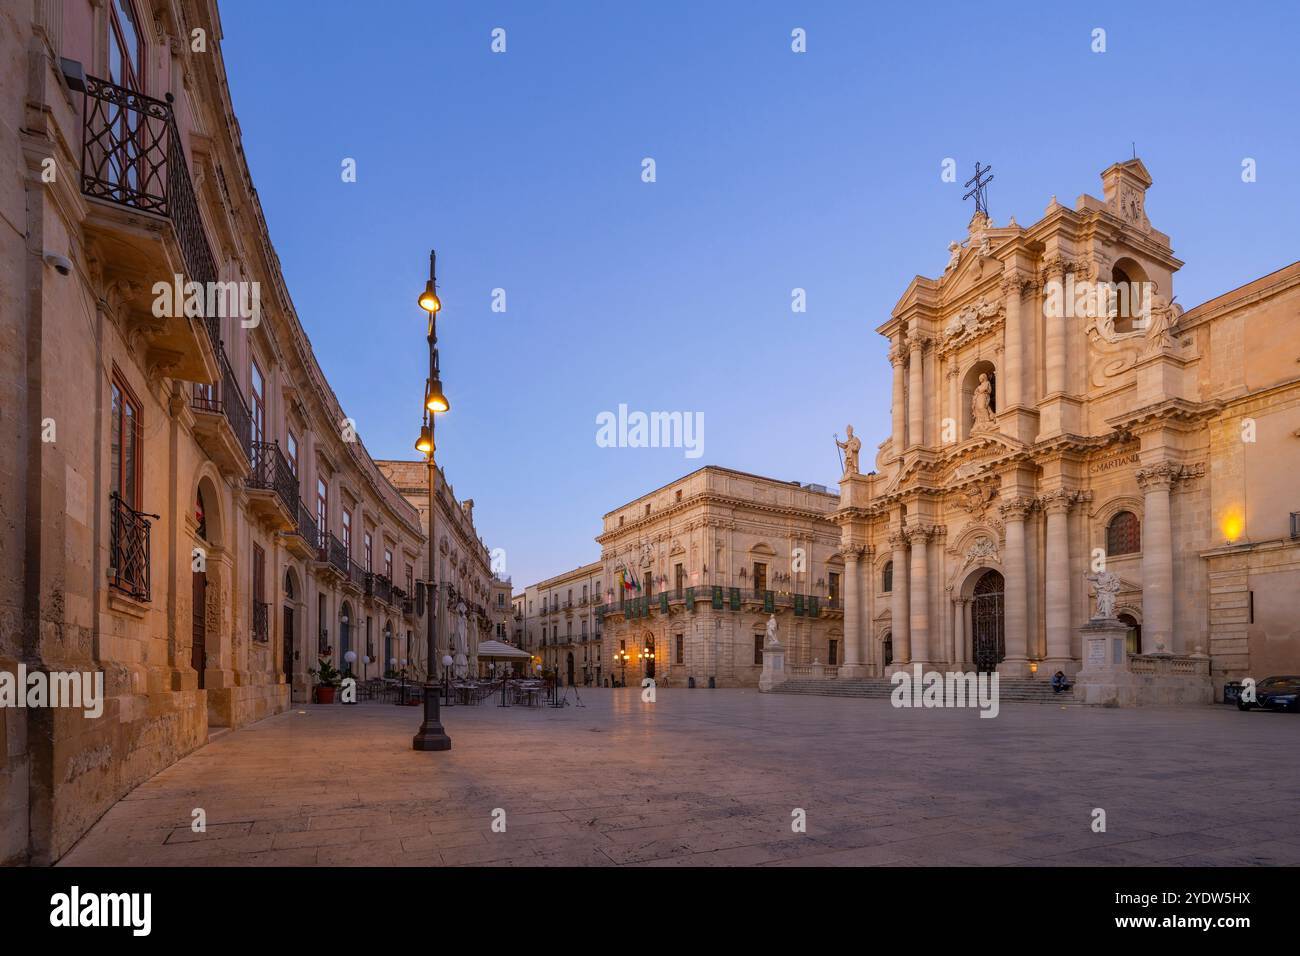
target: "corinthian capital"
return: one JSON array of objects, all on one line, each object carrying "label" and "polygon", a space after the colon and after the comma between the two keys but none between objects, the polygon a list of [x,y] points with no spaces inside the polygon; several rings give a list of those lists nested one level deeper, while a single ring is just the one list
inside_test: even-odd
[{"label": "corinthian capital", "polygon": [[1019,297],[1034,286],[1034,280],[1032,276],[1011,269],[1002,276],[1000,287],[1002,292],[1006,296],[1014,296]]},{"label": "corinthian capital", "polygon": [[900,342],[890,347],[888,354],[888,358],[891,365],[897,366],[906,364],[907,348]]},{"label": "corinthian capital", "polygon": [[1164,490],[1169,490],[1182,475],[1182,468],[1170,462],[1161,462],[1146,468],[1139,470],[1135,476],[1139,486],[1143,491]]},{"label": "corinthian capital", "polygon": [[1009,500],[999,506],[999,513],[1005,521],[1023,521],[1033,509],[1035,503],[1033,498],[1020,496]]},{"label": "corinthian capital", "polygon": [[888,538],[892,551],[898,551],[905,550],[908,543],[908,536],[906,530],[902,530],[890,533]]},{"label": "corinthian capital", "polygon": [[1067,273],[1073,273],[1082,271],[1078,263],[1074,260],[1060,253],[1055,253],[1044,260],[1042,268],[1042,272],[1048,281],[1059,280]]},{"label": "corinthian capital", "polygon": [[922,351],[929,345],[931,340],[923,333],[919,330],[914,329],[907,335],[907,345],[911,351]]},{"label": "corinthian capital", "polygon": [[1066,514],[1077,500],[1077,493],[1066,489],[1057,489],[1041,495],[1038,499],[1039,506],[1046,512],[1050,514]]}]

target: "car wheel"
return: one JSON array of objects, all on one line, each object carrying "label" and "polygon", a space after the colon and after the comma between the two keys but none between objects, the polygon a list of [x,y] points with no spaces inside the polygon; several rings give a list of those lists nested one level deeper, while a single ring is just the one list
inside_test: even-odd
[{"label": "car wheel", "polygon": [[1237,708],[1241,711],[1247,711],[1251,708],[1251,704],[1241,700],[1237,700]]}]

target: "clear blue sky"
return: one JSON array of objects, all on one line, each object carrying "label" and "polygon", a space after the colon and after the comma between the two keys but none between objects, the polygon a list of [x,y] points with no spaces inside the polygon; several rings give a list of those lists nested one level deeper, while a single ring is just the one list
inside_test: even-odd
[{"label": "clear blue sky", "polygon": [[[1147,213],[1186,263],[1174,289],[1185,308],[1296,260],[1300,201],[1296,4],[977,3],[555,2],[225,2],[223,48],[249,161],[296,306],[325,372],[373,456],[414,458],[424,374],[423,318],[414,301],[426,276],[428,248],[438,247],[443,379],[454,408],[439,420],[438,454],[459,496],[476,499],[475,519],[489,545],[505,547],[516,587],[599,557],[594,538],[605,511],[707,463],[833,486],[840,470],[830,436],[852,421],[863,440],[864,467],[889,431],[889,375],[885,341],[873,333],[915,274],[938,275],[972,213],[961,187],[976,159],[995,166],[989,205],[996,221],[1036,222],[1053,193],[1068,206],[1084,191],[1100,196],[1099,171],[1136,149],[1154,177]],[[595,416],[622,403],[634,409],[704,412],[704,457],[688,461],[681,450],[597,448]],[[939,181],[945,156],[959,161],[958,184]],[[808,53],[790,52],[792,28],[807,29]],[[791,314],[792,288],[807,289],[807,314]],[[1090,52],[1092,28],[1107,29],[1107,53]],[[1241,183],[1242,158],[1257,159],[1258,182]],[[507,53],[489,51],[494,27],[506,29]],[[658,182],[641,182],[642,158],[655,158]],[[358,182],[340,181],[344,157],[357,160]],[[493,288],[506,289],[508,312],[490,311]]]}]

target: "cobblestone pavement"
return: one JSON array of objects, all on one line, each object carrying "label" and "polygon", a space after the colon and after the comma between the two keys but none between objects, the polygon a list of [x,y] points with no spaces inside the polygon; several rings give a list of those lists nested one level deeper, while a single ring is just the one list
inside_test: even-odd
[{"label": "cobblestone pavement", "polygon": [[[452,707],[443,714],[454,748],[446,753],[415,753],[409,748],[421,711],[382,703],[300,707],[221,737],[164,771],[118,802],[62,861],[66,865],[962,865],[1300,864],[1300,762],[1294,760],[1300,717],[1213,707],[1137,711],[1004,703],[997,719],[980,719],[974,710],[902,710],[882,700],[766,695],[747,690],[661,689],[651,705],[633,688],[583,690],[584,708]],[[206,833],[190,830],[193,809],[206,811]],[[1106,833],[1091,830],[1094,807],[1106,812]],[[806,833],[791,830],[795,808],[806,811]],[[493,832],[493,813],[504,810],[506,832]]]}]

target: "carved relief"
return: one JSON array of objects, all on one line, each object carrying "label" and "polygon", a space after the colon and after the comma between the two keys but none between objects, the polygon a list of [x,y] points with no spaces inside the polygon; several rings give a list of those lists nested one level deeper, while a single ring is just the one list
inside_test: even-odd
[{"label": "carved relief", "polygon": [[986,561],[999,562],[999,554],[996,543],[991,537],[980,537],[967,549],[962,566],[963,570],[980,561]]}]

